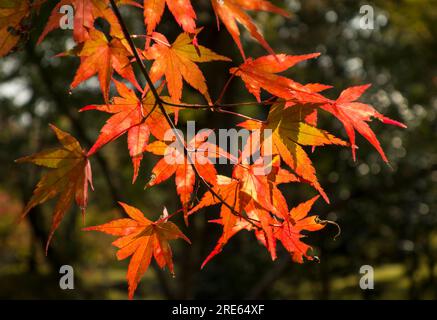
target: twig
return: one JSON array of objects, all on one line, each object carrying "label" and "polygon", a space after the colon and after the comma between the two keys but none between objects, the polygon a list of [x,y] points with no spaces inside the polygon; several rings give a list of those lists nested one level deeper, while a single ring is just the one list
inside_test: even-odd
[{"label": "twig", "polygon": [[[256,105],[267,105],[271,104],[272,99],[270,97],[269,99],[263,100],[259,102],[255,101],[250,101],[231,103],[213,103],[212,105],[204,104],[190,104],[174,103],[163,100],[162,101],[163,104],[171,106],[176,108],[193,109],[213,109],[213,111],[217,108],[225,108],[238,107]],[[291,100],[284,100],[285,102],[288,101],[293,101]]]},{"label": "twig", "polygon": [[142,60],[139,55],[136,47],[131,37],[126,25],[114,0],[110,0],[112,9],[122,29],[125,38],[129,45],[139,67],[151,91],[160,110],[171,128],[173,128],[176,133],[177,142],[184,148],[184,156],[186,156],[195,173],[195,174],[206,187],[211,194],[215,197],[224,205],[230,209],[233,214],[247,221],[258,228],[253,222],[249,220],[238,212],[231,206],[216,192],[213,189],[205,179],[201,176],[193,162],[187,148],[174,123],[167,112],[164,107],[164,101],[160,97],[150,77]]},{"label": "twig", "polygon": [[224,110],[220,108],[218,108],[219,112],[233,115],[249,120],[261,123],[265,123],[265,121],[253,118],[249,116],[245,115],[235,112],[228,110]]},{"label": "twig", "polygon": [[235,73],[232,73],[231,75],[225,84],[219,96],[219,97],[214,104],[219,104],[222,100],[230,84],[234,78],[235,77]]}]

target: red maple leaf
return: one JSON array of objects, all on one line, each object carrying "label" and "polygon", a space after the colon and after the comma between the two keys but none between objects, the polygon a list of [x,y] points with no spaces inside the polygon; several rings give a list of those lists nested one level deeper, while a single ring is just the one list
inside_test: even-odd
[{"label": "red maple leaf", "polygon": [[120,97],[114,97],[111,104],[99,105],[90,105],[83,108],[79,111],[96,110],[113,114],[102,128],[99,136],[97,140],[88,152],[89,157],[106,144],[118,138],[127,132],[128,136],[128,146],[134,167],[133,182],[136,180],[143,155],[149,141],[150,133],[158,139],[163,139],[166,131],[171,128],[165,120],[164,116],[156,106],[154,97],[150,90],[146,92],[141,100],[137,97],[134,91],[130,89],[123,83],[113,80],[115,84]]},{"label": "red maple leaf", "polygon": [[386,117],[377,111],[372,106],[356,101],[371,86],[369,85],[356,86],[345,89],[336,100],[322,106],[322,108],[336,116],[343,124],[349,138],[351,146],[353,158],[355,161],[356,157],[355,130],[359,132],[364,137],[373,145],[380,154],[384,161],[389,162],[376,136],[367,123],[370,122],[374,117],[384,123],[398,126],[402,128],[406,128],[406,125]]},{"label": "red maple leaf", "polygon": [[303,85],[288,78],[277,74],[285,71],[300,62],[320,56],[319,52],[310,54],[293,56],[283,54],[263,56],[254,60],[250,57],[241,65],[237,68],[231,68],[230,73],[240,77],[244,82],[248,91],[254,95],[259,103],[261,101],[260,94],[263,89],[275,96],[287,100],[293,100],[300,103],[325,103],[329,100],[317,93],[331,87],[326,85],[318,84],[311,84]]},{"label": "red maple leaf", "polygon": [[273,12],[288,17],[289,13],[282,9],[273,5],[269,1],[261,0],[224,0],[226,1],[211,0],[212,5],[217,17],[219,17],[231,35],[238,47],[244,59],[246,59],[244,51],[240,39],[240,32],[237,23],[241,24],[245,29],[249,31],[250,35],[258,41],[270,54],[274,54],[274,52],[266,41],[248,13],[246,12],[247,10],[254,11],[262,11]]},{"label": "red maple leaf", "polygon": [[[120,26],[115,15],[109,6],[109,0],[60,0],[53,9],[46,25],[38,40],[37,44],[41,43],[47,35],[50,32],[60,27],[62,18],[65,18],[65,13],[61,13],[60,9],[64,6],[73,6],[74,10],[74,18],[73,23],[74,25],[73,32],[74,39],[78,44],[90,39],[90,31],[94,29],[94,23],[97,18],[103,18],[110,24],[111,28],[110,32],[111,36],[122,38],[123,34]],[[134,1],[124,0],[117,0],[116,2],[120,4],[128,4],[138,6]]]}]

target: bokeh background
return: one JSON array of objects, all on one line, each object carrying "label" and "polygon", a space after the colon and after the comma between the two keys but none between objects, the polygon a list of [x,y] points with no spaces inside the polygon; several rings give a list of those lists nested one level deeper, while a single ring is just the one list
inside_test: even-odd
[{"label": "bokeh background", "polygon": [[[221,229],[206,222],[219,214],[215,207],[193,217],[189,229],[179,219],[175,220],[192,241],[191,247],[179,240],[173,243],[176,278],[157,268],[154,262],[139,286],[136,297],[145,299],[194,298],[337,299],[437,299],[437,121],[437,0],[378,1],[287,0],[274,2],[293,13],[290,19],[265,13],[253,14],[276,52],[295,54],[322,52],[321,58],[295,67],[286,74],[301,83],[316,82],[334,85],[326,94],[333,99],[347,86],[368,83],[374,84],[363,99],[384,113],[407,124],[407,131],[376,122],[372,124],[390,160],[390,166],[386,165],[366,140],[359,138],[358,162],[352,162],[350,150],[337,148],[322,148],[312,155],[321,182],[331,199],[331,206],[319,200],[312,212],[341,224],[342,235],[334,242],[335,228],[330,226],[310,236],[306,241],[313,245],[322,262],[316,263],[294,264],[285,252],[280,252],[278,261],[273,262],[264,248],[259,245],[252,234],[242,232],[232,239],[223,252],[201,271],[199,265],[213,247]],[[116,262],[112,238],[103,234],[82,232],[83,223],[77,207],[67,214],[55,237],[47,258],[43,251],[54,202],[35,208],[21,224],[15,223],[42,171],[31,165],[16,165],[13,160],[57,144],[47,123],[53,123],[76,136],[87,149],[91,146],[107,116],[94,112],[79,114],[78,109],[86,104],[102,102],[96,77],[69,94],[68,88],[78,64],[78,58],[52,58],[56,54],[72,47],[71,32],[59,30],[53,33],[37,48],[35,43],[54,4],[53,0],[42,8],[40,15],[33,18],[28,41],[16,52],[0,61],[0,298],[61,299],[124,299],[128,296],[125,275],[128,261]],[[92,160],[96,190],[91,197],[85,225],[95,225],[118,217],[122,214],[115,202],[120,200],[139,207],[152,218],[159,217],[164,204],[172,213],[179,207],[173,179],[152,189],[142,190],[157,159],[153,154],[145,157],[138,182],[131,186],[132,169],[124,137],[103,149]],[[205,26],[198,41],[219,53],[232,57],[237,65],[242,61],[227,31],[219,32],[208,1],[193,1],[199,10],[199,26]],[[183,111],[181,125],[188,119],[195,119],[197,127],[233,127],[239,120],[228,115],[218,116],[205,111]],[[224,63],[209,63],[201,66],[207,78],[212,96],[216,98],[228,76]],[[284,188],[290,207],[316,194],[311,188],[291,185]],[[59,267],[65,264],[73,265],[75,272],[75,290],[60,290],[59,285]],[[375,9],[375,30],[360,30],[359,25],[359,8],[366,3]],[[358,285],[361,265],[372,265],[375,271],[375,290],[361,290]],[[134,33],[144,33],[140,9],[126,8],[122,11]],[[239,81],[233,81],[224,102],[247,101],[251,99]],[[181,30],[167,12],[158,30],[173,40]],[[243,33],[246,54],[255,57],[266,54],[262,47]],[[338,121],[323,114],[320,125],[345,138],[345,133]],[[240,112],[263,118],[266,110],[252,106],[241,108]],[[186,102],[201,101],[188,87],[184,92]]]}]

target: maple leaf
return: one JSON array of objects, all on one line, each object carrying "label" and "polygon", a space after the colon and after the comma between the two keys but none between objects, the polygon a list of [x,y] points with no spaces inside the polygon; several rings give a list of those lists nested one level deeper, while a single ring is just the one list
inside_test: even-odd
[{"label": "maple leaf", "polygon": [[275,236],[282,244],[287,251],[291,254],[294,261],[300,263],[304,262],[304,257],[308,260],[312,260],[315,258],[308,253],[311,247],[300,240],[305,236],[300,232],[305,231],[309,231],[311,232],[320,230],[326,225],[325,221],[320,220],[317,215],[307,216],[317,198],[320,196],[316,196],[311,199],[290,210],[289,214],[280,227],[275,227]]},{"label": "maple leaf", "polygon": [[237,68],[231,68],[230,73],[240,77],[244,82],[248,91],[254,95],[259,103],[261,100],[260,96],[261,92],[261,88],[267,91],[273,95],[288,100],[293,99],[301,103],[327,103],[329,100],[316,93],[332,87],[327,85],[315,84],[311,84],[303,85],[283,76],[277,74],[290,68],[300,62],[320,56],[319,52],[310,54],[289,56],[284,54],[272,55],[265,56],[255,59],[249,58],[241,65]]},{"label": "maple leaf", "polygon": [[195,33],[196,25],[195,21],[196,17],[196,14],[193,8],[192,8],[190,0],[180,0],[176,1],[172,0],[156,0],[152,1],[144,0],[144,20],[147,27],[147,34],[151,35],[161,20],[166,4],[178,23],[183,29],[186,33]]},{"label": "maple leaf", "polygon": [[350,141],[354,161],[356,158],[355,129],[357,131],[372,144],[379,153],[384,161],[389,162],[376,136],[367,123],[374,117],[384,123],[394,125],[403,128],[407,128],[404,124],[386,117],[377,111],[370,105],[355,101],[371,86],[369,85],[356,86],[345,89],[340,95],[336,101],[332,101],[328,104],[323,105],[321,108],[331,113],[339,119],[343,124]]},{"label": "maple leaf", "polygon": [[[110,7],[108,0],[60,0],[53,9],[46,25],[38,40],[37,44],[40,44],[50,32],[60,27],[61,23],[61,19],[65,17],[65,14],[60,11],[61,7],[66,5],[75,7],[74,18],[73,22],[74,26],[73,31],[73,36],[76,43],[81,43],[90,39],[90,31],[94,29],[94,23],[97,18],[104,18],[110,25],[110,34],[114,37],[123,38],[123,33],[116,17]],[[117,4],[128,4],[138,6],[134,1],[118,0]]]},{"label": "maple leaf", "polygon": [[[217,176],[217,184],[213,187],[213,191],[221,197],[225,204],[210,191],[205,194],[197,205],[191,209],[187,214],[190,215],[206,207],[221,204],[220,219],[211,221],[223,225],[223,232],[216,246],[202,264],[202,268],[216,255],[222,251],[222,249],[231,237],[241,230],[254,230],[258,239],[267,239],[264,244],[271,254],[273,260],[276,258],[274,235],[272,227],[276,221],[273,214],[281,218],[281,212],[288,210],[285,199],[280,191],[277,187],[278,184],[290,182],[299,182],[298,178],[285,169],[280,168],[280,160],[278,156],[275,156],[270,163],[259,162],[252,165],[237,165],[234,170],[232,179],[221,175]],[[269,174],[260,174],[264,171]]]},{"label": "maple leaf", "polygon": [[240,33],[237,22],[242,25],[245,29],[249,31],[250,35],[258,41],[269,53],[274,54],[274,52],[266,41],[246,10],[257,11],[264,11],[276,13],[286,17],[290,16],[288,12],[275,6],[268,1],[262,0],[211,0],[213,8],[217,17],[219,17],[231,35],[234,41],[237,45],[244,59],[246,59],[244,51],[240,39]]},{"label": "maple leaf", "polygon": [[100,86],[106,103],[109,99],[109,91],[110,81],[114,70],[121,76],[131,82],[138,90],[142,91],[135,77],[129,58],[132,54],[130,52],[119,39],[115,38],[108,42],[104,33],[94,29],[89,32],[90,39],[85,42],[78,55],[81,57],[81,63],[71,84],[72,89],[84,81],[88,79],[97,73],[100,82]]},{"label": "maple leaf", "polygon": [[[276,260],[276,240],[274,236],[274,229],[278,223],[278,219],[283,220],[285,219],[284,214],[288,209],[286,200],[282,193],[277,187],[280,184],[294,182],[302,182],[299,178],[287,170],[281,168],[280,156],[275,155],[267,166],[262,164],[265,160],[255,162],[254,167],[260,169],[267,169],[266,175],[269,186],[264,188],[268,192],[271,203],[274,210],[269,210],[265,205],[261,205],[253,199],[245,206],[245,210],[248,217],[253,221],[258,221],[258,228],[254,229],[255,235],[261,244],[263,244],[270,253],[272,260]],[[257,172],[258,174],[263,171]]]},{"label": "maple leaf", "polygon": [[[299,177],[306,181],[316,189],[329,204],[329,199],[320,185],[317,179],[315,170],[309,157],[303,148],[305,146],[322,146],[332,144],[345,146],[347,143],[323,130],[320,129],[307,123],[306,118],[312,114],[316,107],[309,106],[295,105],[286,109],[283,102],[279,102],[272,106],[265,124],[249,120],[238,125],[249,130],[256,130],[257,139],[271,139],[272,150],[271,151],[274,155],[279,155],[283,160],[296,174]],[[271,129],[272,135],[268,137],[262,135],[265,129]],[[264,149],[265,155],[268,155],[269,151]]]},{"label": "maple leaf", "polygon": [[168,220],[168,214],[165,208],[163,217],[155,222],[153,222],[146,218],[142,212],[138,209],[121,202],[119,203],[130,218],[117,219],[102,225],[85,228],[84,231],[100,231],[112,235],[121,236],[112,244],[119,249],[117,255],[118,260],[123,260],[132,255],[129,265],[127,273],[129,299],[133,299],[134,293],[142,276],[147,270],[151,262],[152,256],[161,268],[167,266],[170,272],[174,275],[174,270],[172,258],[172,251],[168,241],[180,238],[190,243],[190,241],[180,230],[176,225]]},{"label": "maple leaf", "polygon": [[317,215],[308,216],[308,213],[312,206],[319,196],[313,198],[306,202],[300,204],[288,212],[288,208],[284,196],[275,197],[275,201],[280,206],[282,222],[269,214],[269,212],[251,202],[251,206],[246,208],[248,217],[254,221],[260,221],[261,228],[257,228],[247,220],[243,219],[232,214],[226,207],[222,207],[220,219],[213,220],[209,221],[215,223],[222,225],[224,230],[215,247],[202,263],[201,268],[204,268],[209,261],[223,250],[223,248],[234,235],[243,230],[250,231],[254,231],[258,241],[267,248],[271,255],[272,260],[277,259],[276,250],[276,241],[279,240],[295,262],[302,263],[304,257],[308,260],[314,260],[315,258],[309,254],[311,247],[300,240],[306,236],[301,231],[317,231],[325,227],[326,221],[320,220]]},{"label": "maple leaf", "polygon": [[227,211],[227,208],[221,211],[222,219],[212,220],[208,221],[222,225],[225,231],[227,232],[223,232],[214,248],[201,264],[201,269],[203,269],[209,261],[217,255],[222,252],[223,248],[227,243],[229,239],[239,232],[243,230],[247,230],[248,231],[253,230],[253,226],[246,220],[239,218]]},{"label": "maple leaf", "polygon": [[[230,211],[229,207],[233,208],[233,214],[241,214],[246,208],[249,203],[253,201],[265,209],[277,213],[278,211],[274,202],[276,186],[281,183],[296,182],[300,180],[287,170],[280,168],[280,157],[274,156],[270,163],[265,163],[261,161],[251,165],[239,163],[234,168],[232,178],[220,175],[217,176],[217,182],[212,188],[214,192],[220,196],[222,200],[218,199],[214,194],[209,191],[205,193],[200,202],[188,212],[189,216],[202,208],[218,204],[222,204],[222,208]],[[222,199],[227,205],[223,204]]]},{"label": "maple leaf", "polygon": [[217,172],[210,158],[214,158],[225,157],[231,160],[232,156],[216,145],[207,141],[208,137],[213,131],[211,130],[205,130],[200,132],[189,141],[186,146],[192,161],[186,156],[183,147],[172,137],[168,137],[167,141],[156,141],[146,146],[145,150],[150,152],[156,155],[163,156],[157,163],[152,170],[152,176],[146,187],[150,187],[162,183],[174,175],[177,192],[183,205],[185,222],[188,224],[187,217],[188,217],[187,210],[189,204],[194,190],[195,178],[195,172],[192,165],[194,165],[201,176],[206,182],[212,185],[216,185],[216,180]]},{"label": "maple leaf", "polygon": [[[79,111],[96,110],[113,114],[102,128],[99,137],[89,151],[88,156],[93,154],[106,144],[118,138],[127,132],[128,138],[128,146],[134,169],[133,178],[132,183],[136,181],[144,151],[149,141],[150,133],[158,139],[163,139],[166,131],[170,128],[159,108],[155,108],[155,98],[150,90],[146,92],[141,100],[136,96],[135,92],[127,87],[124,83],[113,80],[120,97],[112,97],[112,104],[98,105],[90,105],[83,108]],[[158,92],[161,91],[158,87]]]},{"label": "maple leaf", "polygon": [[36,187],[30,200],[23,210],[22,217],[26,216],[32,208],[58,195],[59,195],[53,214],[51,229],[49,235],[46,246],[46,254],[51,240],[62,219],[72,203],[74,198],[84,216],[88,201],[88,186],[90,183],[92,190],[92,173],[90,164],[87,156],[77,140],[69,134],[52,125],[51,127],[63,147],[45,151],[15,160],[19,163],[30,162],[34,164],[52,169],[41,178]]},{"label": "maple leaf", "polygon": [[244,205],[242,198],[240,198],[239,185],[238,180],[219,175],[217,178],[217,183],[213,188],[214,192],[220,196],[228,205],[223,204],[220,200],[209,191],[205,194],[197,205],[188,212],[188,216],[205,207],[221,204],[220,219],[211,221],[221,224],[223,227],[223,232],[212,252],[207,257],[202,264],[201,269],[216,255],[220,253],[228,241],[232,237],[241,230],[251,230],[252,224],[246,219],[242,218],[238,215],[242,215]]},{"label": "maple leaf", "polygon": [[[171,45],[164,35],[154,32],[153,37],[155,43],[143,53],[146,58],[150,60],[154,60],[150,70],[150,76],[153,82],[160,80],[162,76],[165,76],[167,86],[171,99],[173,103],[179,103],[182,97],[183,79],[194,88],[204,95],[207,101],[211,102],[204,76],[196,63],[200,63],[212,61],[230,61],[229,58],[219,55],[207,48],[200,45],[194,46],[192,42],[192,36],[186,33],[181,33]],[[196,34],[200,31],[196,30]]]},{"label": "maple leaf", "polygon": [[22,29],[21,25],[22,21],[30,15],[30,6],[28,1],[18,0],[8,0],[0,2],[0,57],[7,55],[12,49],[16,47],[21,38],[21,34],[20,33]]}]

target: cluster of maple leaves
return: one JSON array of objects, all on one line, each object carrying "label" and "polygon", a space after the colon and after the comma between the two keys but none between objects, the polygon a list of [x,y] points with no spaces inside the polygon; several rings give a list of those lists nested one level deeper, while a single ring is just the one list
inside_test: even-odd
[{"label": "cluster of maple leaves", "polygon": [[[310,185],[329,203],[328,197],[318,181],[315,169],[305,148],[329,145],[350,146],[354,159],[356,151],[355,136],[356,131],[368,140],[380,154],[384,161],[388,161],[375,135],[367,123],[374,119],[401,127],[405,126],[380,114],[372,106],[357,101],[370,85],[356,86],[344,90],[336,100],[327,99],[321,92],[332,87],[318,83],[302,84],[279,74],[300,62],[318,57],[318,53],[294,56],[274,53],[249,15],[248,11],[267,11],[288,17],[287,12],[264,0],[210,0],[219,25],[223,24],[231,35],[241,53],[243,64],[229,69],[231,79],[240,78],[259,103],[270,110],[266,120],[254,119],[240,115],[246,119],[239,126],[252,131],[252,135],[242,151],[230,177],[219,175],[210,157],[233,157],[229,153],[206,141],[212,130],[201,132],[189,141],[181,141],[180,137],[167,138],[165,134],[177,121],[179,110],[185,108],[223,112],[228,106],[220,104],[220,98],[214,102],[208,92],[207,82],[197,64],[212,61],[232,62],[229,58],[216,53],[198,43],[197,35],[201,31],[196,24],[197,15],[190,0],[159,0],[138,2],[131,0],[60,0],[55,6],[38,43],[59,26],[62,15],[58,10],[64,5],[72,5],[75,10],[73,36],[77,46],[70,52],[80,58],[80,65],[71,84],[71,89],[93,76],[97,75],[105,104],[84,106],[80,111],[95,110],[110,114],[93,146],[87,151],[69,134],[51,125],[62,147],[45,151],[16,160],[20,162],[30,162],[50,169],[41,179],[23,213],[23,217],[35,206],[57,196],[47,248],[54,233],[74,200],[84,213],[88,202],[88,190],[92,185],[90,157],[106,145],[126,133],[133,169],[133,183],[137,178],[143,154],[149,152],[163,157],[152,170],[149,187],[162,183],[173,176],[187,226],[189,217],[203,208],[216,205],[221,205],[220,217],[212,222],[222,226],[223,232],[215,247],[202,266],[220,252],[229,239],[242,230],[252,231],[274,260],[278,241],[289,252],[293,260],[300,263],[314,259],[309,246],[302,241],[306,232],[320,230],[328,222],[308,213],[319,195],[290,209],[278,185],[286,183],[305,183]],[[120,203],[129,218],[118,219],[105,224],[84,229],[100,231],[120,237],[112,244],[118,248],[117,259],[131,257],[127,275],[131,299],[142,275],[146,272],[153,256],[160,267],[166,267],[173,273],[172,252],[168,241],[180,238],[189,241],[176,225],[168,220],[173,216],[166,212],[155,222],[149,220],[137,209],[124,203]],[[31,9],[38,9],[44,1],[5,0],[0,3],[0,56],[6,55],[19,41],[22,21],[31,15]],[[144,48],[135,47],[116,6],[125,5],[143,10],[146,31]],[[349,143],[317,127],[317,112],[328,112],[342,122],[349,138]],[[160,22],[166,6],[184,31],[171,43],[163,34],[154,31]],[[246,57],[240,38],[239,26],[243,27],[268,51],[268,55],[257,58]],[[205,105],[189,105],[181,102],[184,81],[205,98]],[[138,83],[133,67],[134,62],[144,67],[142,60],[153,61],[150,71],[142,71],[149,83],[144,88]],[[196,205],[192,203],[196,180],[205,185],[207,191]],[[96,18],[106,19],[110,26],[110,39],[94,26]],[[246,146],[254,144],[258,146],[259,156],[255,161],[249,161],[256,151]],[[169,153],[182,160],[169,163],[163,156]],[[272,150],[265,150],[262,146],[266,139],[271,139]],[[118,95],[110,98],[110,83],[115,85]],[[272,95],[270,99],[261,101],[261,89]],[[271,129],[272,135],[266,138],[264,129]],[[179,141],[183,148],[174,148],[175,139]],[[115,79],[115,72],[123,81]],[[215,150],[207,155],[204,150]],[[149,84],[159,84],[156,88]],[[168,96],[162,94],[166,90]]]}]

